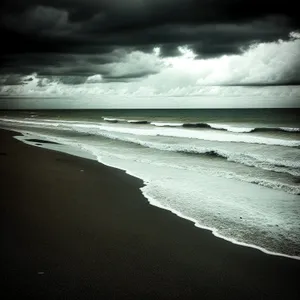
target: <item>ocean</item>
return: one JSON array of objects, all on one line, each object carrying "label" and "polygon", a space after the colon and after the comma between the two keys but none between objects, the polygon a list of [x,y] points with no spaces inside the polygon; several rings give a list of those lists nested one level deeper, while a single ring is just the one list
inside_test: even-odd
[{"label": "ocean", "polygon": [[[74,110],[2,111],[0,115],[0,127],[12,129],[25,135],[19,139],[34,146],[53,149],[97,160],[104,164],[124,170],[128,173],[143,180],[144,184],[141,191],[151,204],[173,212],[180,217],[193,221],[195,226],[211,230],[214,235],[240,245],[256,248],[266,253],[300,259],[300,109],[206,109],[168,110]],[[59,142],[59,144],[39,143],[31,139]],[[130,201],[124,194],[124,201]]]}]

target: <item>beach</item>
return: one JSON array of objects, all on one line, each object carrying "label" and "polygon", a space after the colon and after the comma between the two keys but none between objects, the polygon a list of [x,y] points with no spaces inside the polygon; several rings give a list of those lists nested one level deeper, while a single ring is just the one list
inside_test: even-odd
[{"label": "beach", "polygon": [[300,295],[299,279],[300,261],[266,254],[258,250],[236,245],[212,235],[210,231],[196,228],[192,222],[182,219],[168,211],[150,205],[139,189],[144,185],[142,181],[127,174],[123,171],[106,166],[94,161],[27,145],[13,138],[17,133],[1,130],[0,166],[1,178],[1,293],[6,299],[23,297],[53,299],[298,299]]}]

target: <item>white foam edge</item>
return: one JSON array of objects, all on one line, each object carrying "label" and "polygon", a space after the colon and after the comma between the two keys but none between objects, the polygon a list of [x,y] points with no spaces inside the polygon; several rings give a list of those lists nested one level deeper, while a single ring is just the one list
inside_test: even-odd
[{"label": "white foam edge", "polygon": [[[126,175],[127,174],[135,178],[142,180],[143,186],[139,188],[142,194],[148,202],[151,205],[168,211],[183,219],[187,220],[193,223],[195,227],[209,231],[216,237],[232,243],[236,245],[242,246],[255,249],[269,255],[287,258],[296,260],[300,260],[300,256],[294,256],[276,252],[271,251],[259,246],[238,241],[232,238],[227,237],[220,234],[216,228],[209,227],[201,224],[193,218],[188,217],[181,213],[169,207],[163,205],[157,200],[148,195],[144,190],[149,183],[142,178],[135,174],[121,167],[118,167],[107,163],[101,160],[101,156],[96,156],[85,148],[79,148],[84,151],[95,157],[90,159],[96,160],[100,163],[107,166],[124,171]],[[14,131],[23,134],[23,136],[15,136],[13,137],[27,144],[38,147],[38,146],[33,143],[26,141],[25,139],[28,134],[36,137],[40,137],[49,141],[60,142],[64,138],[56,138],[54,137],[36,133],[34,132],[17,130],[11,129]],[[61,152],[67,153],[73,155],[75,155],[61,150],[67,150],[65,149],[55,149],[56,151]],[[42,147],[44,148],[54,150],[48,145],[50,144],[46,144]],[[87,157],[78,155],[80,157],[86,158]],[[76,147],[75,144],[71,146]]]},{"label": "white foam edge", "polygon": [[259,246],[238,241],[232,238],[229,238],[218,233],[217,229],[203,225],[193,218],[188,217],[178,211],[166,206],[162,205],[160,202],[149,195],[144,191],[148,184],[149,183],[137,175],[125,169],[101,161],[101,157],[97,157],[97,159],[100,163],[113,168],[119,169],[123,171],[127,174],[133,177],[140,179],[143,183],[143,187],[139,188],[144,197],[145,197],[150,205],[166,210],[172,213],[181,218],[189,221],[193,223],[195,227],[206,230],[210,231],[215,237],[225,240],[232,243],[236,245],[242,246],[255,249],[260,251],[266,254],[276,256],[292,259],[299,260],[300,262],[300,256],[294,256],[276,252],[271,251]]},{"label": "white foam edge", "polygon": [[170,126],[171,127],[180,127],[184,125],[184,123],[168,122],[150,122],[150,124],[158,127]]},{"label": "white foam edge", "polygon": [[125,119],[117,118],[103,117],[101,118],[105,121],[112,122],[120,122],[127,121]]},{"label": "white foam edge", "polygon": [[127,123],[134,123],[132,124],[143,122],[147,122],[149,121],[145,120],[140,119],[142,120],[131,119],[130,120],[126,120]]},{"label": "white foam edge", "polygon": [[300,128],[285,127],[279,127],[281,130],[289,132],[300,132]]},{"label": "white foam edge", "polygon": [[213,129],[219,129],[226,130],[230,132],[239,133],[249,133],[256,129],[254,128],[256,127],[237,127],[225,124],[209,123],[205,123],[208,125]]}]

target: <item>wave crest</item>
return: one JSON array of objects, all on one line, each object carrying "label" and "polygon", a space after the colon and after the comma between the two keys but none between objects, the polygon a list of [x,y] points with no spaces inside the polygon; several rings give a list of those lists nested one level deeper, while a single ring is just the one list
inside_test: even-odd
[{"label": "wave crest", "polygon": [[241,127],[225,124],[212,123],[200,122],[174,122],[160,121],[138,120],[130,120],[119,118],[109,118],[103,117],[103,120],[110,123],[117,123],[140,124],[149,124],[153,126],[160,127],[181,127],[185,128],[206,129],[221,130],[236,133],[242,133],[265,132],[275,132],[296,133],[300,133],[300,127]]}]

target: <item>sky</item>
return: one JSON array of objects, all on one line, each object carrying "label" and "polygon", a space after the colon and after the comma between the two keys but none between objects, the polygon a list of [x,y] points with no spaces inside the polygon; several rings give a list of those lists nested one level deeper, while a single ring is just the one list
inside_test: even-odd
[{"label": "sky", "polygon": [[226,107],[300,107],[300,19],[295,1],[244,0],[52,0],[2,0],[0,6],[0,34],[1,38],[0,61],[0,108],[111,108]]}]

